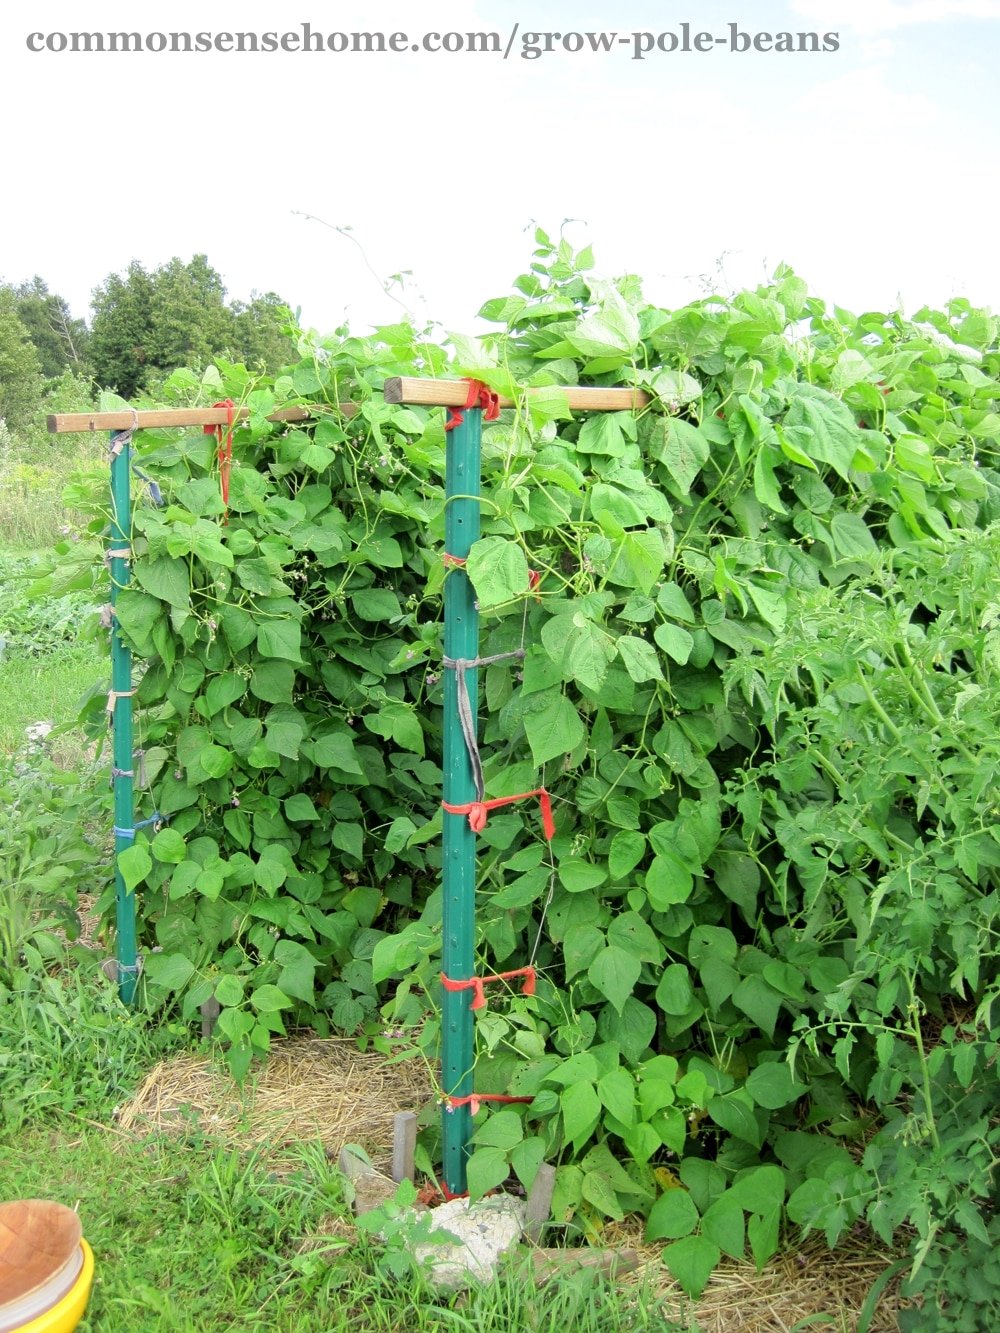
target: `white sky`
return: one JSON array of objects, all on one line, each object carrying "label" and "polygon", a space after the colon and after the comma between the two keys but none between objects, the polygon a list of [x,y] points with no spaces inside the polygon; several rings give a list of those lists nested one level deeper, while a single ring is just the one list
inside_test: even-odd
[{"label": "white sky", "polygon": [[[398,316],[350,241],[297,212],[351,228],[380,276],[412,269],[409,305],[450,328],[473,330],[481,301],[505,292],[530,259],[532,219],[556,232],[567,217],[573,243],[593,242],[601,273],[639,272],[649,296],[672,306],[699,294],[699,275],[715,274],[721,259],[727,285],[754,284],[785,259],[827,300],[855,309],[939,303],[955,293],[1000,308],[1000,0],[618,0],[612,5],[531,0],[468,0],[264,3],[39,0],[0,11],[0,116],[5,199],[0,210],[0,278],[17,282],[38,272],[84,316],[92,287],[136,258],[149,266],[204,251],[235,298],[274,288],[325,332],[347,315],[355,329]],[[30,54],[24,43],[28,31],[288,31],[306,22],[323,31],[508,31],[516,20],[522,31],[676,31],[685,20],[696,31],[838,32],[836,53],[678,52],[632,61],[625,47],[603,56],[554,53],[532,60],[468,54]]]}]

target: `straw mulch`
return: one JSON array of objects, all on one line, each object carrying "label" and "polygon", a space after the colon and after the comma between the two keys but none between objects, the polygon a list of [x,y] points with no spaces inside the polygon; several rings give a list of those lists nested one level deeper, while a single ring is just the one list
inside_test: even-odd
[{"label": "straw mulch", "polygon": [[[426,1107],[435,1096],[427,1069],[417,1060],[393,1064],[377,1053],[359,1051],[353,1040],[293,1037],[275,1042],[266,1063],[238,1089],[223,1065],[209,1057],[177,1056],[157,1065],[118,1117],[119,1130],[138,1134],[199,1131],[243,1146],[272,1148],[280,1160],[282,1148],[298,1142],[321,1142],[335,1159],[344,1143],[360,1143],[380,1170],[390,1170],[394,1113]],[[661,1247],[644,1245],[640,1221],[607,1226],[600,1243],[614,1248],[639,1250],[642,1262],[638,1271],[618,1283],[642,1282],[664,1299],[664,1314],[703,1333],[787,1333],[814,1328],[853,1333],[872,1284],[896,1257],[867,1233],[854,1235],[832,1253],[817,1239],[791,1254],[779,1255],[759,1275],[751,1263],[723,1262],[698,1302],[686,1300],[660,1261]],[[895,1333],[898,1311],[905,1303],[897,1296],[898,1279],[882,1294],[867,1333]],[[344,1223],[339,1217],[331,1228],[342,1240]],[[322,1247],[331,1237],[318,1235],[312,1243]]]},{"label": "straw mulch", "polygon": [[[681,1327],[696,1326],[700,1333],[788,1333],[815,1329],[853,1333],[872,1286],[890,1264],[899,1258],[867,1232],[849,1237],[832,1252],[817,1237],[793,1252],[776,1255],[760,1274],[752,1263],[723,1260],[698,1302],[685,1298],[661,1262],[661,1247],[644,1245],[640,1225],[631,1221],[607,1230],[605,1244],[638,1249],[642,1262],[633,1278],[662,1296],[664,1314],[678,1321]],[[883,1291],[867,1329],[869,1333],[898,1333],[898,1311],[911,1303],[898,1296],[899,1277]]]},{"label": "straw mulch", "polygon": [[222,1138],[232,1138],[247,1147],[268,1146],[277,1148],[300,1142],[322,1142],[331,1157],[336,1157],[345,1143],[359,1143],[380,1167],[391,1163],[394,1115],[400,1111],[419,1111],[433,1095],[426,1067],[414,1059],[393,1064],[375,1052],[362,1052],[351,1039],[291,1038],[274,1042],[267,1061],[238,1088],[225,1067],[212,1057],[180,1056],[158,1063],[130,1101],[119,1110],[119,1129],[139,1134],[197,1130]]}]

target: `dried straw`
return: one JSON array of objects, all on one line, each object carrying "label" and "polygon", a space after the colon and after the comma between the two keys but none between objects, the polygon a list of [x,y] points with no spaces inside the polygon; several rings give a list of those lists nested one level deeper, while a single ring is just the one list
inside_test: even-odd
[{"label": "dried straw", "polygon": [[[390,1169],[393,1114],[425,1107],[435,1097],[428,1071],[418,1060],[393,1064],[377,1053],[359,1051],[353,1040],[293,1037],[276,1041],[264,1066],[239,1089],[221,1063],[208,1057],[179,1056],[158,1064],[119,1115],[119,1129],[136,1135],[197,1130],[241,1146],[281,1149],[297,1142],[322,1142],[331,1158],[348,1142],[361,1144],[381,1170]],[[662,1263],[661,1247],[644,1245],[640,1221],[633,1219],[606,1227],[598,1243],[614,1248],[636,1248],[643,1259],[636,1273],[616,1280],[621,1285],[642,1282],[662,1298],[664,1316],[705,1333],[812,1333],[813,1329],[836,1333],[854,1333],[868,1293],[886,1267],[898,1257],[867,1233],[854,1233],[832,1253],[817,1239],[790,1253],[778,1255],[759,1274],[752,1264],[724,1260],[698,1302],[687,1300]],[[868,1333],[896,1333],[898,1310],[906,1305],[897,1292],[898,1280],[882,1293]],[[331,1224],[332,1236],[318,1236],[310,1243],[335,1247],[346,1238],[342,1220]]]},{"label": "dried straw", "polygon": [[[643,1263],[627,1281],[643,1283],[662,1298],[664,1314],[686,1327],[686,1321],[702,1333],[786,1333],[824,1330],[828,1333],[854,1333],[871,1287],[890,1264],[902,1256],[882,1245],[872,1234],[859,1228],[831,1252],[819,1239],[811,1239],[795,1251],[777,1254],[759,1274],[752,1263],[723,1260],[698,1302],[686,1298],[661,1261],[662,1247],[644,1245],[638,1223],[631,1219],[624,1224],[608,1228],[603,1238],[605,1244],[638,1248]],[[898,1312],[910,1303],[898,1295],[898,1277],[880,1296],[867,1333],[898,1333]]]},{"label": "dried straw", "polygon": [[334,1157],[347,1142],[358,1143],[367,1150],[376,1164],[387,1165],[391,1158],[394,1114],[403,1110],[419,1111],[433,1096],[427,1069],[417,1060],[392,1063],[376,1052],[363,1052],[349,1039],[292,1037],[274,1042],[268,1060],[239,1088],[223,1065],[211,1057],[182,1055],[161,1062],[153,1069],[132,1099],[119,1110],[119,1128],[137,1134],[198,1130],[248,1147],[269,1146],[277,1148],[300,1142],[321,1142]]}]

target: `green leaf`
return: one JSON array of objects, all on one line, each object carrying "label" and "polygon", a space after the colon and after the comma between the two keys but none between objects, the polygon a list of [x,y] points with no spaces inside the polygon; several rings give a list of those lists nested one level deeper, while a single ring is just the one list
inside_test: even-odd
[{"label": "green leaf", "polygon": [[250,681],[250,691],[260,700],[273,703],[291,703],[296,670],[290,663],[282,661],[266,661],[257,664]]},{"label": "green leaf", "polygon": [[737,1260],[743,1257],[745,1242],[745,1234],[743,1210],[731,1189],[714,1201],[702,1217],[701,1234],[724,1253]]},{"label": "green leaf", "polygon": [[605,1108],[624,1125],[631,1125],[636,1119],[636,1089],[633,1077],[626,1069],[619,1067],[612,1070],[598,1081],[597,1086],[598,1095]]},{"label": "green leaf", "polygon": [[645,1235],[647,1241],[672,1240],[690,1235],[698,1225],[698,1212],[689,1192],[680,1188],[666,1190],[652,1206],[647,1221]]},{"label": "green leaf", "polygon": [[839,511],[832,516],[830,522],[830,530],[837,552],[846,559],[859,559],[866,560],[876,553],[878,548],[869,528],[860,514],[848,511]]},{"label": "green leaf", "polygon": [[669,554],[660,530],[628,531],[621,541],[619,558],[615,563],[609,576],[615,582],[627,587],[634,587],[648,594],[660,577]]},{"label": "green leaf", "polygon": [[732,998],[735,1004],[755,1022],[769,1037],[773,1038],[782,997],[759,976],[749,976],[744,979],[733,993]]},{"label": "green leaf", "polygon": [[619,880],[628,877],[645,855],[647,845],[645,836],[638,831],[622,830],[614,835],[609,852],[608,867],[612,880]]},{"label": "green leaf", "polygon": [[143,971],[147,981],[153,985],[168,990],[181,990],[195,973],[194,963],[187,957],[178,953],[154,953],[145,958]]},{"label": "green leaf", "polygon": [[664,969],[656,991],[656,1001],[661,1010],[667,1014],[680,1015],[686,1014],[694,1002],[694,993],[687,965],[677,963],[671,965]]},{"label": "green leaf", "polygon": [[670,1272],[688,1295],[693,1299],[700,1297],[721,1257],[720,1249],[704,1236],[689,1235],[663,1248],[663,1260]]},{"label": "green leaf", "polygon": [[746,1082],[746,1089],[757,1105],[770,1109],[779,1109],[802,1097],[809,1090],[805,1085],[795,1082],[790,1067],[786,1061],[780,1060],[760,1064],[751,1072]]},{"label": "green leaf", "polygon": [[560,1093],[560,1107],[563,1118],[564,1139],[571,1142],[578,1148],[589,1139],[600,1119],[601,1113],[601,1104],[594,1086],[588,1082],[581,1081],[572,1084]]},{"label": "green leaf", "polygon": [[134,891],[137,885],[148,876],[153,866],[152,858],[146,847],[141,845],[134,845],[118,853],[117,864],[126,889],[130,892]]},{"label": "green leaf", "polygon": [[238,1005],[243,1001],[245,987],[242,979],[232,974],[226,974],[219,978],[215,985],[214,995],[219,1004],[225,1006],[233,1006]]},{"label": "green leaf", "polygon": [[594,517],[604,532],[613,537],[621,537],[627,528],[646,525],[646,514],[636,500],[620,489],[606,484],[598,483],[592,488],[590,497],[591,507]]},{"label": "green leaf", "polygon": [[605,1175],[598,1171],[589,1171],[584,1174],[582,1189],[582,1197],[605,1216],[617,1221],[623,1220],[624,1214],[617,1195]]},{"label": "green leaf", "polygon": [[539,1137],[531,1137],[517,1144],[509,1153],[510,1163],[519,1181],[526,1190],[530,1190],[545,1155],[545,1141]]},{"label": "green leaf", "polygon": [[205,698],[208,716],[212,717],[245,694],[248,682],[237,672],[227,672],[210,679],[205,691]]},{"label": "green leaf", "polygon": [[487,1192],[503,1183],[509,1174],[510,1168],[505,1152],[499,1147],[482,1147],[475,1150],[469,1158],[467,1165],[467,1180],[470,1199],[475,1200],[483,1197]]},{"label": "green leaf", "polygon": [[618,413],[598,413],[583,423],[577,443],[577,449],[581,452],[616,457],[622,456],[627,447]]},{"label": "green leaf", "polygon": [[204,773],[210,778],[221,778],[233,767],[234,757],[230,751],[219,746],[208,745],[198,754],[198,763]]},{"label": "green leaf", "polygon": [[765,1164],[740,1174],[731,1187],[730,1192],[746,1212],[763,1214],[782,1208],[785,1196],[785,1175],[781,1168],[772,1164]]},{"label": "green leaf", "polygon": [[334,846],[339,848],[359,862],[364,859],[364,829],[362,824],[338,821],[333,826],[331,833],[331,840]]},{"label": "green leaf", "polygon": [[766,1212],[751,1215],[747,1224],[747,1232],[758,1273],[778,1250],[782,1212],[781,1207],[775,1207]]},{"label": "green leaf", "polygon": [[664,847],[663,851],[655,857],[645,875],[645,885],[650,903],[655,911],[665,911],[672,906],[686,902],[694,889],[694,880],[690,870],[672,849]]},{"label": "green leaf", "polygon": [[609,634],[579,610],[552,617],[544,624],[541,634],[542,643],[552,660],[560,669],[564,679],[577,681],[584,687],[595,691],[599,690],[607,674],[608,668],[616,653],[615,642]]},{"label": "green leaf", "polygon": [[164,828],[154,836],[150,847],[153,857],[160,862],[179,864],[184,861],[186,853],[186,846],[184,838],[172,828]]},{"label": "green leaf", "polygon": [[665,465],[681,496],[687,496],[694,481],[710,455],[710,445],[701,430],[681,418],[671,417],[663,420],[663,442],[657,455]]},{"label": "green leaf", "polygon": [[259,625],[257,633],[257,647],[263,657],[280,659],[300,664],[302,660],[300,649],[301,627],[297,621],[288,619],[268,621]]},{"label": "green leaf", "polygon": [[614,917],[609,926],[607,934],[609,943],[614,944],[633,954],[642,961],[658,964],[662,960],[664,949],[653,929],[636,911],[625,911]]},{"label": "green leaf", "polygon": [[787,618],[787,605],[783,593],[773,586],[767,586],[750,580],[744,585],[759,615],[764,622],[780,633],[784,629]]},{"label": "green leaf", "polygon": [[252,1006],[260,1013],[272,1013],[292,1007],[292,1000],[274,984],[265,984],[257,987],[251,994],[250,1001]]},{"label": "green leaf", "polygon": [[657,593],[657,604],[664,613],[673,620],[679,620],[687,624],[696,624],[696,615],[687,597],[679,585],[673,582],[665,582],[659,589]]},{"label": "green leaf", "polygon": [[524,1138],[524,1126],[521,1118],[514,1110],[501,1110],[492,1113],[486,1121],[476,1129],[472,1137],[474,1143],[480,1146],[491,1146],[507,1151],[515,1147]]},{"label": "green leaf", "polygon": [[592,925],[582,924],[571,927],[567,932],[563,941],[562,954],[567,979],[588,967],[598,952],[605,944],[605,934]]},{"label": "green leaf", "polygon": [[618,652],[631,678],[638,683],[650,680],[663,680],[663,675],[657,655],[652,645],[637,636],[623,635],[616,642]]},{"label": "green leaf", "polygon": [[587,975],[590,981],[621,1015],[626,1001],[632,993],[641,971],[641,962],[634,955],[617,946],[609,945],[597,955],[589,967]]},{"label": "green leaf", "polygon": [[751,1144],[758,1149],[762,1146],[764,1134],[755,1114],[749,1096],[742,1089],[720,1096],[712,1097],[707,1107],[710,1117],[714,1122],[733,1136]]},{"label": "green leaf", "polygon": [[481,608],[486,609],[511,601],[529,592],[528,566],[523,549],[517,543],[501,537],[486,537],[473,543],[467,559],[466,571],[473,584]]},{"label": "green leaf", "polygon": [[187,565],[183,560],[162,556],[149,561],[136,561],[132,576],[147,592],[172,606],[182,610],[188,610],[190,605],[190,583]]},{"label": "green leaf", "polygon": [[574,893],[588,892],[598,887],[606,881],[607,873],[603,867],[584,861],[561,861],[558,872],[560,881],[567,892]]},{"label": "green leaf", "polygon": [[664,622],[657,625],[654,630],[654,639],[658,646],[675,661],[682,665],[687,664],[694,645],[694,640],[691,634],[683,628],[668,622]]},{"label": "green leaf", "polygon": [[355,753],[354,742],[350,736],[342,733],[317,738],[306,752],[319,768],[364,778],[364,773],[359,764]]},{"label": "green leaf", "polygon": [[534,762],[539,767],[549,760],[570,753],[584,739],[585,730],[578,713],[567,697],[558,691],[546,704],[544,708],[527,712],[524,717],[524,726]]},{"label": "green leaf", "polygon": [[[301,1000],[310,1005],[314,998],[314,977],[317,960],[305,946],[296,941],[284,939],[275,944],[274,959],[282,968],[277,980],[277,987],[280,993]],[[255,1007],[260,1008],[254,999]]]},{"label": "green leaf", "polygon": [[785,420],[786,429],[792,428],[799,432],[794,437],[802,443],[806,453],[812,459],[829,464],[842,478],[847,479],[856,452],[861,442],[859,432],[850,411],[843,402],[821,387],[799,381],[794,387],[794,392]]},{"label": "green leaf", "polygon": [[370,588],[353,594],[351,600],[353,608],[360,619],[371,622],[386,621],[401,618],[402,612],[398,597],[391,588]]}]

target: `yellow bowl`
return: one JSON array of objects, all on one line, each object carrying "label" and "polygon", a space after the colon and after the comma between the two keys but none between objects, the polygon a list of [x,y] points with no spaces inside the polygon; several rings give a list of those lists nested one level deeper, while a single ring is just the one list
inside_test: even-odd
[{"label": "yellow bowl", "polygon": [[79,1323],[85,1311],[92,1284],[94,1272],[94,1256],[86,1240],[82,1239],[80,1243],[83,1254],[83,1265],[70,1290],[54,1305],[28,1322],[17,1327],[12,1333],[72,1333]]}]

